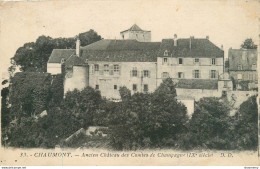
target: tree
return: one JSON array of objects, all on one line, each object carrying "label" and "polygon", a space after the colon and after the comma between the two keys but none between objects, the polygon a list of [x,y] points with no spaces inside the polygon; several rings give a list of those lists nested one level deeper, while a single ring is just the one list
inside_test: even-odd
[{"label": "tree", "polygon": [[257,49],[257,45],[255,45],[252,39],[253,38],[249,38],[247,39],[241,44],[241,48],[246,49]]},{"label": "tree", "polygon": [[[229,116],[230,107],[226,101],[219,98],[213,97],[205,98],[200,99],[200,101],[196,103],[195,107],[195,111],[189,123],[188,127],[188,131],[185,135],[189,138],[185,137],[183,143],[188,143],[181,148],[194,148],[198,147],[214,149],[230,149],[230,141],[232,137],[231,132],[231,120]],[[190,140],[189,142],[185,142],[185,139]]]},{"label": "tree", "polygon": [[119,92],[122,100],[125,101],[129,100],[131,97],[131,92],[128,88],[127,90],[127,87],[123,86],[124,87],[120,87]]},{"label": "tree", "polygon": [[163,82],[154,93],[136,93],[132,95],[129,99],[122,99],[122,103],[115,108],[113,113],[116,115],[111,120],[110,127],[111,131],[110,136],[110,142],[112,147],[116,149],[128,149],[132,150],[144,148],[161,147],[170,147],[174,146],[176,139],[177,134],[183,131],[183,128],[188,119],[186,109],[187,108],[176,100],[176,92],[174,83],[171,79],[167,79],[163,81]]},{"label": "tree", "polygon": [[16,118],[27,117],[41,113],[44,110],[48,109],[48,105],[50,98],[49,92],[51,84],[51,78],[50,74],[46,73],[23,72],[19,72],[15,74],[15,75],[11,80],[10,92],[10,96],[9,101],[11,105],[10,110],[10,115],[13,117],[11,118],[18,117]]},{"label": "tree", "polygon": [[100,92],[90,87],[87,87],[80,91],[76,89],[72,91],[68,91],[65,96],[64,102],[62,106],[62,110],[66,112],[70,112],[74,114],[78,119],[80,121],[78,121],[81,125],[81,127],[86,128],[90,125],[93,125],[93,121],[95,113],[98,111],[102,102],[102,98]]},{"label": "tree", "polygon": [[257,96],[252,96],[246,101],[241,104],[239,109],[235,116],[236,120],[235,128],[235,132],[236,134],[234,139],[235,141],[236,139],[238,148],[243,149],[252,149],[256,150],[257,149],[258,141],[258,114],[257,101]]},{"label": "tree", "polygon": [[[47,70],[47,63],[53,49],[75,49],[75,43],[76,39],[75,37],[71,38],[58,38],[54,39],[48,36],[39,36],[36,42],[32,42],[26,43],[16,51],[15,55],[11,59],[11,64],[12,64],[9,68],[10,75],[14,72],[16,67],[19,66],[21,71],[27,71],[46,72]],[[94,30],[93,31],[92,29],[87,32],[86,32],[79,34],[79,37],[81,41],[81,45],[84,46],[90,44],[99,40],[101,40],[101,36],[97,34]]]}]

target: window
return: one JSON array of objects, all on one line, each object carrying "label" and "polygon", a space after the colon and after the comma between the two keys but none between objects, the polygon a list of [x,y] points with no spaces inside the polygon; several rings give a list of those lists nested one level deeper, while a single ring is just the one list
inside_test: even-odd
[{"label": "window", "polygon": [[133,77],[137,77],[137,68],[135,66],[131,72],[131,76]]},{"label": "window", "polygon": [[252,66],[252,70],[256,70],[257,69],[256,64],[257,63],[253,63]]},{"label": "window", "polygon": [[114,73],[119,73],[119,65],[114,65]]},{"label": "window", "polygon": [[242,65],[240,64],[238,64],[238,70],[242,70]]},{"label": "window", "polygon": [[117,90],[117,85],[114,85],[114,90]]},{"label": "window", "polygon": [[133,91],[137,91],[137,85],[135,84],[133,84]]},{"label": "window", "polygon": [[179,58],[179,64],[183,64],[183,59],[181,58]]},{"label": "window", "polygon": [[162,78],[168,78],[169,77],[169,73],[167,72],[163,72],[162,74]]},{"label": "window", "polygon": [[146,84],[144,84],[144,92],[148,92],[148,85]]},{"label": "window", "polygon": [[199,58],[195,58],[195,63],[199,63]]},{"label": "window", "polygon": [[178,72],[178,78],[184,78],[184,73],[182,72]]},{"label": "window", "polygon": [[217,64],[216,63],[216,62],[215,58],[212,58],[211,63],[213,65]]},{"label": "window", "polygon": [[164,56],[168,56],[168,51],[166,49],[164,52]]},{"label": "window", "polygon": [[96,85],[95,88],[97,91],[99,89],[99,85]]},{"label": "window", "polygon": [[256,78],[254,77],[257,77],[253,74],[249,74],[249,80],[252,81],[256,80]]},{"label": "window", "polygon": [[199,70],[195,70],[194,73],[194,78],[200,78]]},{"label": "window", "polygon": [[144,78],[145,77],[149,77],[149,71],[148,70],[144,70],[143,73]]},{"label": "window", "polygon": [[227,88],[228,81],[224,81],[224,88]]},{"label": "window", "polygon": [[110,65],[106,64],[104,66],[104,72],[107,73],[109,72],[109,66]]},{"label": "window", "polygon": [[94,70],[95,72],[99,71],[99,65],[95,64],[94,66]]},{"label": "window", "polygon": [[242,74],[237,74],[237,79],[240,80],[242,79]]},{"label": "window", "polygon": [[216,70],[211,70],[211,76],[209,77],[213,78],[216,78]]},{"label": "window", "polygon": [[163,58],[163,64],[165,64],[169,61],[168,60],[167,58]]}]

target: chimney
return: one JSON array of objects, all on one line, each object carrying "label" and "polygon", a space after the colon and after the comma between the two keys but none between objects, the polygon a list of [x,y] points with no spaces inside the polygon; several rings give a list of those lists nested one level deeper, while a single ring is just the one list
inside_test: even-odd
[{"label": "chimney", "polygon": [[206,39],[209,40],[209,36],[207,34]]},{"label": "chimney", "polygon": [[174,46],[177,46],[177,34],[174,34]]},{"label": "chimney", "polygon": [[80,57],[80,42],[79,37],[77,37],[76,46],[76,56],[79,57]]},{"label": "chimney", "polygon": [[223,50],[223,45],[221,45],[221,49]]},{"label": "chimney", "polygon": [[189,47],[191,51],[192,45],[192,39],[194,39],[194,36],[190,36],[190,40]]}]

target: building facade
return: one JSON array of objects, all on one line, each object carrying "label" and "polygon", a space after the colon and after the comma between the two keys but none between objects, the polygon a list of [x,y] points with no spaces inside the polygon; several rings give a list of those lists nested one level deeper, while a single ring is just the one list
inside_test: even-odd
[{"label": "building facade", "polygon": [[257,49],[229,49],[228,55],[229,65],[228,70],[230,75],[234,82],[234,84],[237,90],[252,90],[256,89],[258,84],[257,65]]},{"label": "building facade", "polygon": [[[77,40],[76,50],[60,49],[54,49],[48,61],[47,71],[53,75],[64,72],[65,76],[64,83],[64,87],[65,93],[76,88],[80,90],[87,86],[90,86],[101,91],[102,96],[115,101],[120,100],[119,89],[121,86],[125,86],[130,90],[132,94],[136,92],[153,92],[160,84],[164,79],[169,77],[173,79],[176,84],[177,95],[177,99],[187,105],[190,115],[194,110],[194,101],[198,100],[202,97],[220,97],[225,90],[233,90],[230,87],[230,79],[223,77],[224,63],[224,51],[212,43],[207,36],[205,39],[196,39],[192,37],[184,39],[178,39],[176,34],[170,39],[164,39],[160,42],[151,42],[151,38],[150,31],[144,31],[134,24],[130,29],[121,32],[122,40],[114,40],[104,39],[86,46],[80,48],[80,42]],[[140,33],[136,37],[136,32]]]}]

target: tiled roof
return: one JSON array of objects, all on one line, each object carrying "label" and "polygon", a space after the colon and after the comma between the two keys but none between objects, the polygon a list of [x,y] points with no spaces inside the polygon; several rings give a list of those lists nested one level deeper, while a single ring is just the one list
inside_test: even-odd
[{"label": "tiled roof", "polygon": [[69,57],[65,62],[66,67],[77,66],[81,66],[86,65],[86,63],[84,59],[75,55],[73,55]]},{"label": "tiled roof", "polygon": [[[168,54],[172,54],[172,57],[201,57],[199,58],[205,57],[216,58],[220,57],[224,57],[224,51],[219,48],[207,39],[200,39],[189,38],[185,39],[178,39],[177,42],[177,46],[174,46],[174,40],[172,39],[163,39],[161,44],[160,51],[160,56],[163,56],[165,50],[166,50],[170,53]],[[190,47],[191,45],[191,49]]]},{"label": "tiled roof", "polygon": [[81,49],[86,50],[104,50],[108,51],[123,50],[146,50],[155,49],[159,49],[160,47],[161,42],[140,42],[136,40],[115,40],[117,39],[111,40],[104,39],[102,40],[101,40],[86,46],[81,48]]},{"label": "tiled roof", "polygon": [[50,59],[49,57],[48,63],[61,63],[61,60],[64,59],[66,60],[67,59],[72,55],[75,54],[75,49],[54,49],[51,54]]},{"label": "tiled roof", "polygon": [[199,79],[177,79],[177,84],[176,88],[194,89],[207,89],[211,90],[218,89],[218,80]]},{"label": "tiled roof", "polygon": [[156,62],[157,60],[158,50],[154,50],[150,49],[152,50],[125,50],[111,51],[97,50],[83,50],[82,52],[82,56],[84,59],[84,60],[88,59],[90,61],[99,61],[118,62]]},{"label": "tiled roof", "polygon": [[133,26],[126,30],[121,32],[121,33],[127,31],[145,31],[143,30],[138,26],[135,24]]},{"label": "tiled roof", "polygon": [[[177,46],[174,46],[174,42],[173,39],[163,39],[162,42],[139,42],[136,40],[104,40],[104,39],[81,48],[81,56],[84,60],[88,59],[90,61],[100,61],[123,62],[156,62],[158,56],[163,56],[164,51],[167,50],[169,51],[169,56],[176,57],[213,57],[215,58],[220,57],[224,57],[224,52],[212,43],[207,39],[192,39],[192,47],[190,51],[189,47],[190,39],[177,39]],[[67,59],[72,55],[76,53],[74,49],[54,49],[49,59],[48,63],[60,63],[62,58]]]},{"label": "tiled roof", "polygon": [[229,70],[233,70],[235,71],[240,69],[238,69],[239,63],[242,70],[255,70],[257,69],[252,69],[253,64],[257,65],[257,49],[247,49],[249,50],[241,49],[229,49],[228,55],[229,63]]},{"label": "tiled roof", "polygon": [[99,41],[84,47],[82,47],[81,55],[84,59],[88,59],[90,61],[100,61],[121,62],[156,62],[161,42],[139,42],[136,40],[102,40],[100,41]]}]

